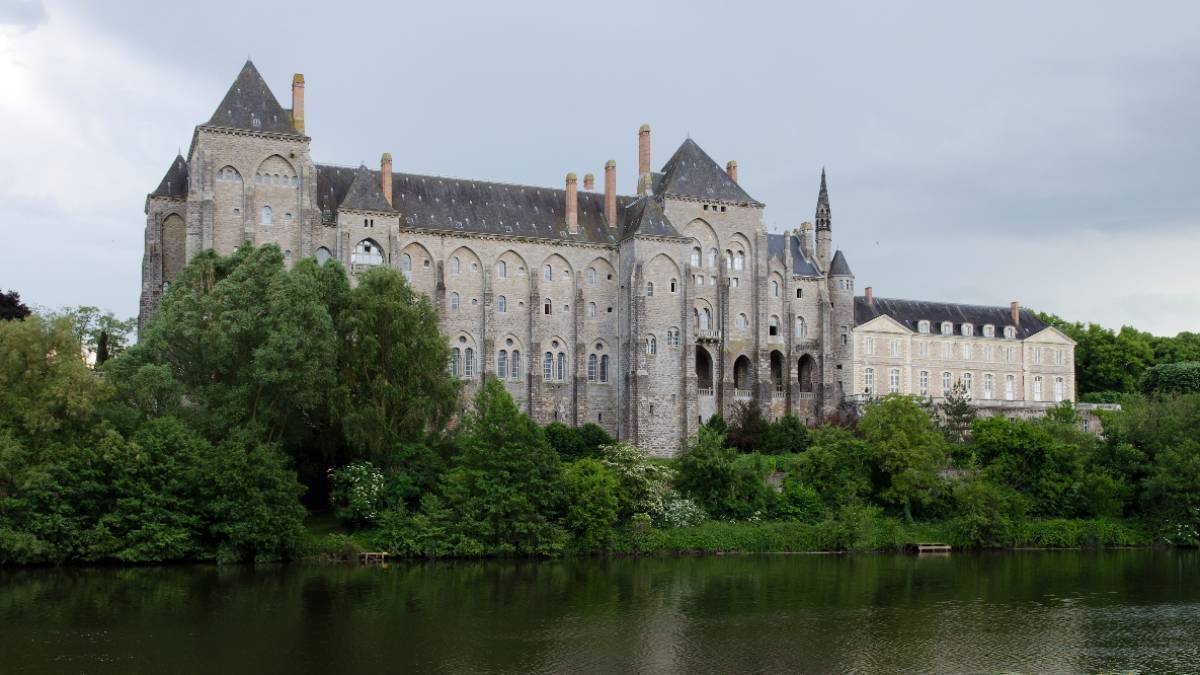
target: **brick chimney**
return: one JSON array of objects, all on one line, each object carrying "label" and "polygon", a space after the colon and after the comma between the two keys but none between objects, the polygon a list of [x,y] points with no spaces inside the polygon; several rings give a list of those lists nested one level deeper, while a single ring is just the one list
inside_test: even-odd
[{"label": "brick chimney", "polygon": [[737,184],[738,178],[738,166],[736,160],[730,160],[727,164],[727,172],[730,178]]},{"label": "brick chimney", "polygon": [[1020,326],[1020,311],[1021,307],[1019,301],[1012,301],[1010,304],[1010,313],[1012,322],[1014,326]]},{"label": "brick chimney", "polygon": [[565,207],[566,215],[566,222],[569,229],[572,234],[578,234],[577,182],[576,174],[572,172],[566,175]]},{"label": "brick chimney", "polygon": [[865,287],[865,301],[868,306],[873,305],[874,296],[873,295],[873,287]]},{"label": "brick chimney", "polygon": [[591,172],[584,175],[584,189],[588,191],[594,191],[594,176]]},{"label": "brick chimney", "polygon": [[649,124],[643,124],[639,130],[639,154],[638,187],[640,192],[642,188],[644,180],[643,176],[648,176],[651,171],[651,163],[650,128]]},{"label": "brick chimney", "polygon": [[293,78],[292,89],[292,119],[294,128],[302,134],[305,132],[304,109],[304,93],[305,81],[302,73],[296,73]]},{"label": "brick chimney", "polygon": [[392,202],[393,173],[392,166],[392,158],[389,152],[384,152],[381,157],[380,168],[381,192],[386,202],[391,206]]},{"label": "brick chimney", "polygon": [[608,160],[605,165],[605,180],[604,215],[610,227],[615,227],[616,209],[616,164],[614,160]]}]

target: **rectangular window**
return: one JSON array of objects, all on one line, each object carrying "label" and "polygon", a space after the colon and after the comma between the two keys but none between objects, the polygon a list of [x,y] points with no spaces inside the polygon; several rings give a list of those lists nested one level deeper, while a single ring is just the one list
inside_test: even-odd
[{"label": "rectangular window", "polygon": [[871,368],[866,368],[864,372],[864,393],[869,394],[873,393],[874,377],[874,370]]},{"label": "rectangular window", "polygon": [[1060,377],[1055,379],[1054,386],[1054,398],[1055,402],[1060,402],[1064,400],[1064,379]]},{"label": "rectangular window", "polygon": [[929,392],[929,375],[928,371],[920,371],[918,381],[919,393],[923,396],[928,396]]},{"label": "rectangular window", "polygon": [[1006,375],[1004,395],[1005,400],[1013,400],[1015,395],[1015,377],[1012,375]]},{"label": "rectangular window", "polygon": [[985,374],[984,379],[984,399],[994,399],[994,376],[991,374]]},{"label": "rectangular window", "polygon": [[900,341],[897,339],[892,339],[889,344],[889,352],[891,356],[900,356]]},{"label": "rectangular window", "polygon": [[864,354],[869,355],[874,355],[874,337],[864,337]]},{"label": "rectangular window", "polygon": [[951,391],[952,385],[952,375],[948,372],[944,372],[942,376],[942,391],[944,397]]},{"label": "rectangular window", "polygon": [[971,343],[967,343],[962,346],[963,359],[968,360],[972,359],[973,355],[973,349]]},{"label": "rectangular window", "polygon": [[1055,365],[1061,366],[1063,363],[1063,350],[1055,350]]},{"label": "rectangular window", "polygon": [[985,360],[991,362],[994,358],[994,349],[993,345],[985,345]]},{"label": "rectangular window", "polygon": [[951,343],[947,342],[942,342],[942,359],[951,359]]},{"label": "rectangular window", "polygon": [[892,368],[889,373],[889,384],[888,389],[889,393],[899,393],[900,389],[900,369]]},{"label": "rectangular window", "polygon": [[1042,356],[1042,347],[1034,347],[1032,357],[1034,364],[1041,364]]},{"label": "rectangular window", "polygon": [[1006,348],[1006,362],[1013,363],[1015,359],[1015,348],[1010,346]]},{"label": "rectangular window", "polygon": [[1041,377],[1035,377],[1033,384],[1033,401],[1042,401],[1042,383],[1043,381]]}]

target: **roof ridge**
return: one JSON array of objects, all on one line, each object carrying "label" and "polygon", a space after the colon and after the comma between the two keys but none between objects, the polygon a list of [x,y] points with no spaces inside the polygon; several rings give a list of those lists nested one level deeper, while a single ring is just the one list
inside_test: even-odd
[{"label": "roof ridge", "polygon": [[[454,176],[427,174],[399,171],[394,171],[393,176],[400,175],[431,179],[481,183],[494,186],[524,188],[539,190],[550,190],[565,192],[565,187],[554,187],[496,181]],[[328,163],[314,163],[319,167],[356,171],[364,167]],[[590,194],[604,197],[604,192],[579,190],[578,194]],[[619,193],[615,196],[621,198],[636,199],[639,195],[623,195]],[[380,170],[369,167],[365,167],[369,171],[378,174]]]},{"label": "roof ridge", "polygon": [[[873,301],[877,302],[881,300],[930,304],[951,305],[961,307],[968,307],[982,309],[1001,309],[1008,311],[1012,308],[1004,305],[994,305],[970,303],[966,302],[942,301],[920,300],[873,295]],[[856,295],[855,299],[865,299],[865,295]],[[1026,307],[1022,306],[1020,310],[1033,312]]]}]

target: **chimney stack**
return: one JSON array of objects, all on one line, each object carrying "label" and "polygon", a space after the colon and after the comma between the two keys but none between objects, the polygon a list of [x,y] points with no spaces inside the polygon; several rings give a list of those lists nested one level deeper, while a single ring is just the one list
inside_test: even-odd
[{"label": "chimney stack", "polygon": [[566,222],[569,229],[572,234],[578,234],[577,183],[576,174],[572,172],[566,175],[565,209],[566,211]]},{"label": "chimney stack", "polygon": [[304,92],[305,82],[303,74],[297,73],[293,76],[292,91],[292,119],[294,128],[303,135],[305,131],[304,112]]},{"label": "chimney stack", "polygon": [[650,128],[649,124],[643,124],[639,130],[639,158],[638,181],[639,192],[640,192],[644,181],[643,176],[647,176],[651,173],[650,136]]},{"label": "chimney stack", "polygon": [[388,205],[392,206],[392,192],[393,182],[392,159],[390,153],[384,152],[381,157],[380,166],[380,171],[381,191],[384,198]]},{"label": "chimney stack", "polygon": [[605,165],[605,183],[604,212],[605,217],[610,227],[615,227],[616,211],[616,164],[614,160],[608,160]]},{"label": "chimney stack", "polygon": [[588,191],[594,191],[594,176],[591,172],[584,175],[584,189]]},{"label": "chimney stack", "polygon": [[736,160],[730,160],[727,164],[727,172],[730,178],[736,183],[738,182],[738,171],[737,173],[738,166]]},{"label": "chimney stack", "polygon": [[1021,307],[1019,301],[1011,301],[1010,308],[1011,319],[1014,326],[1020,326],[1020,311]]},{"label": "chimney stack", "polygon": [[873,305],[874,296],[873,295],[873,287],[865,287],[865,301],[868,306]]},{"label": "chimney stack", "polygon": [[798,232],[800,247],[801,251],[805,258],[811,260],[813,255],[812,250],[812,237],[813,223],[806,221],[801,224]]}]

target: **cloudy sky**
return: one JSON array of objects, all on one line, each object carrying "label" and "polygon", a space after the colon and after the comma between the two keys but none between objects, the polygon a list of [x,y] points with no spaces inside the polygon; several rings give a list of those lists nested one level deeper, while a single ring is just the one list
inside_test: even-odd
[{"label": "cloudy sky", "polygon": [[206,0],[202,3],[0,0],[0,288],[16,288],[28,302],[44,306],[94,304],[127,316],[137,313],[145,200],[197,124],[207,120],[249,55],[287,107],[291,73],[307,75],[306,124],[318,162],[374,165],[383,150],[394,154],[397,170],[557,186],[567,171],[601,173],[605,159],[616,159],[623,193],[634,190],[637,126],[652,123],[656,168],[688,134],[721,163],[736,158],[744,188],[767,206],[766,221],[777,231],[812,219],[820,169],[828,167],[836,245],[844,249],[861,287],[873,286],[879,296],[1005,304],[1012,299],[1071,318],[1171,334],[1200,327],[1200,2],[1124,2],[718,2],[320,3]]}]

